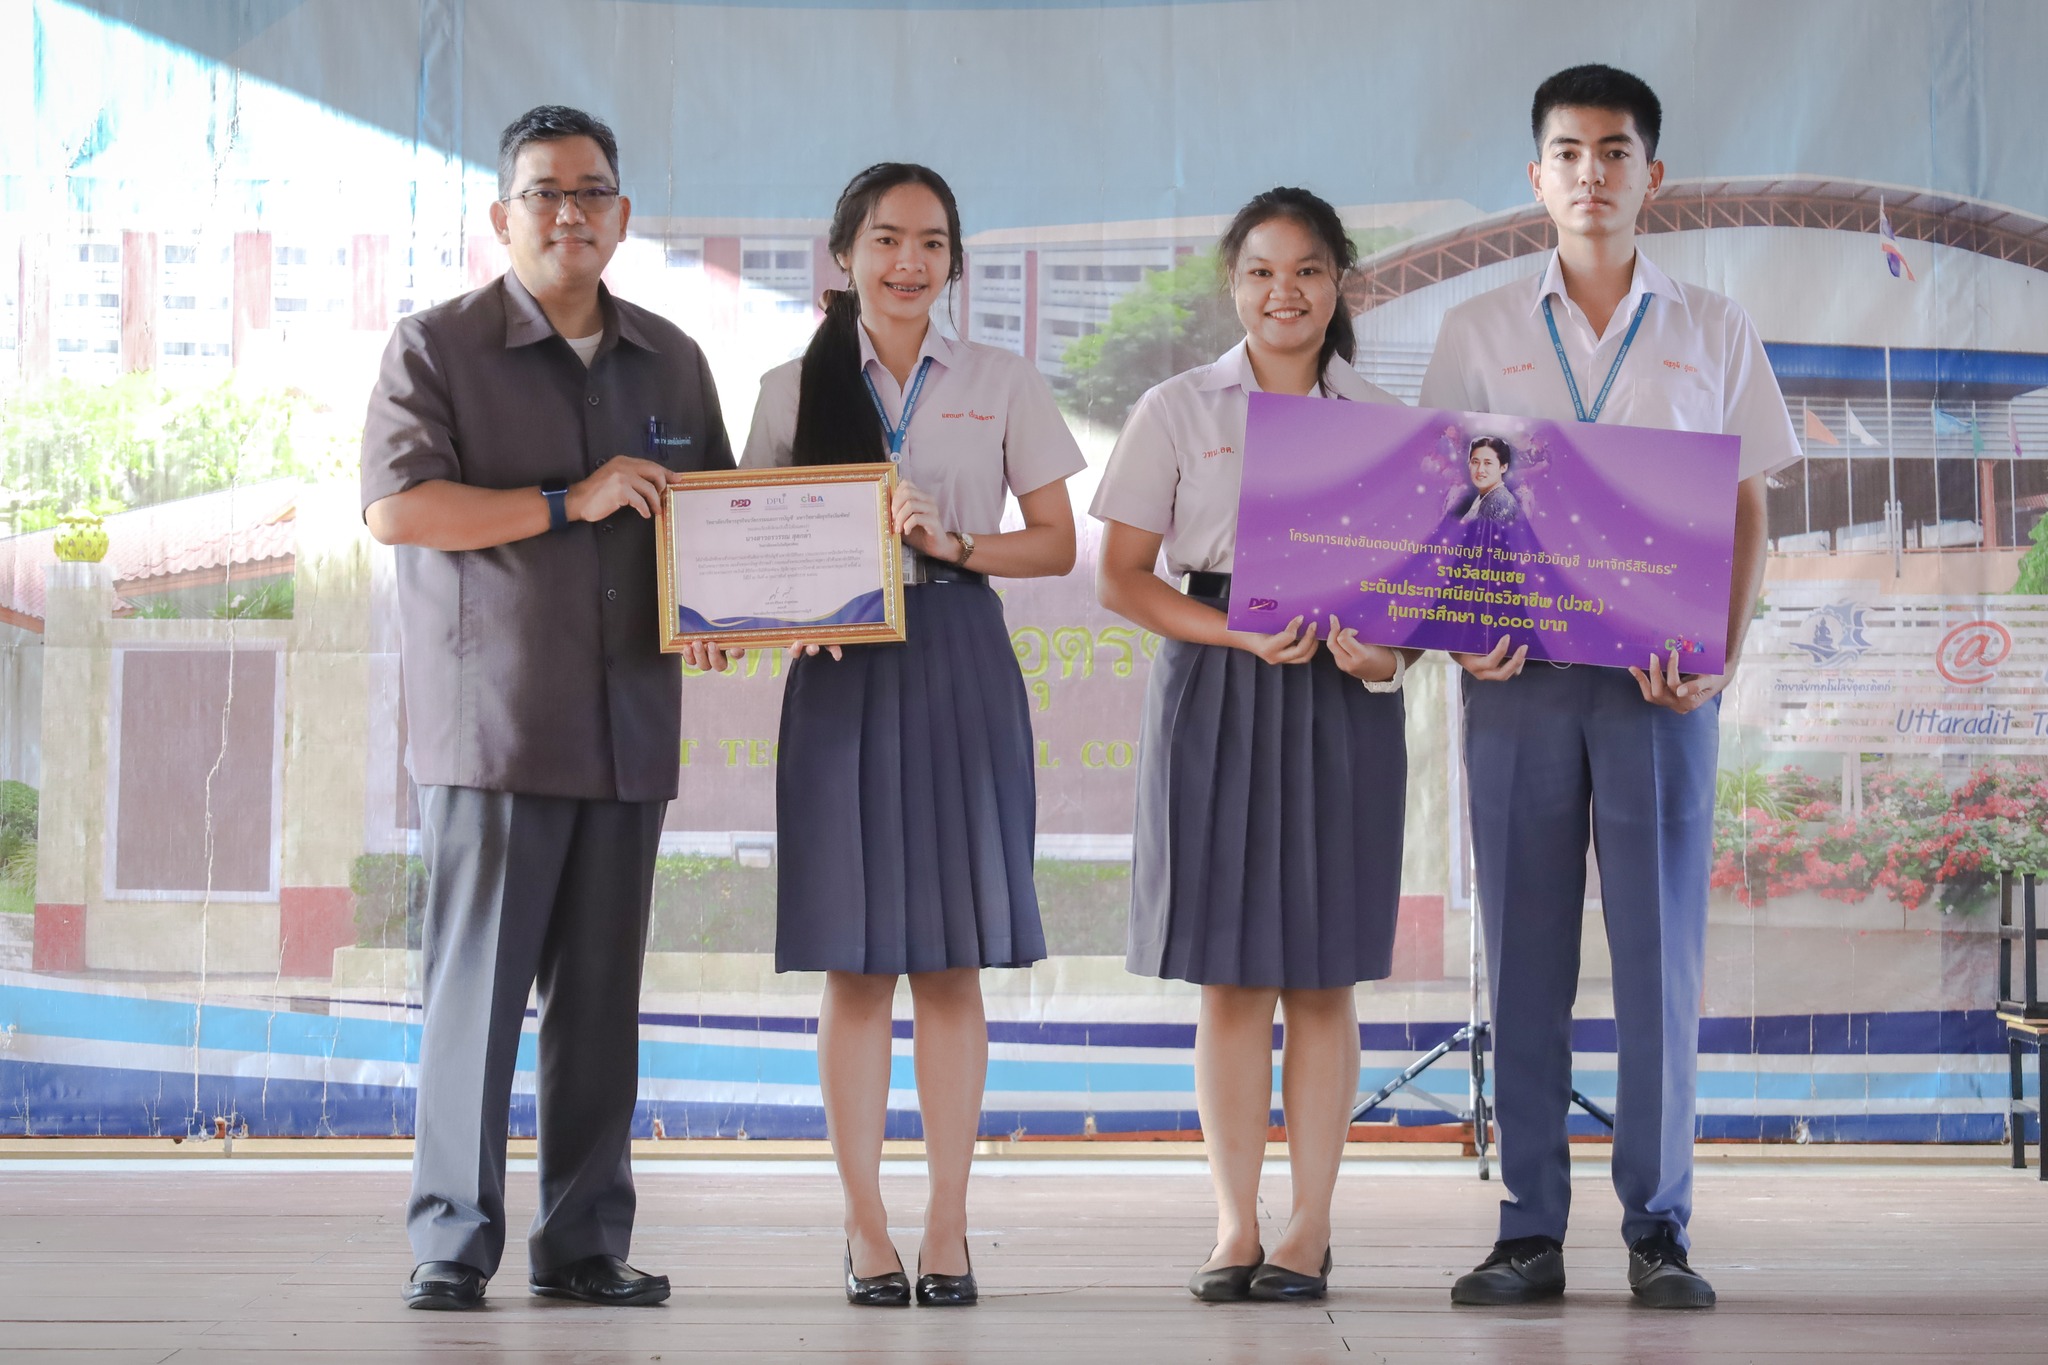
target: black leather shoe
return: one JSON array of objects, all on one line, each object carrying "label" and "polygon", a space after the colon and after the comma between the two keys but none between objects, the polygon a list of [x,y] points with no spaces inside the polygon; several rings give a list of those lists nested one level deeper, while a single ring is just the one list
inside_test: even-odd
[{"label": "black leather shoe", "polygon": [[971,1267],[971,1255],[967,1255],[969,1268],[966,1274],[959,1276],[934,1273],[921,1272],[915,1286],[915,1298],[918,1305],[931,1307],[968,1306],[978,1302],[978,1286]]},{"label": "black leather shoe", "polygon": [[868,1277],[857,1277],[853,1270],[849,1245],[846,1252],[844,1265],[846,1298],[851,1305],[873,1307],[909,1307],[911,1302],[911,1284],[901,1268],[881,1275]]},{"label": "black leather shoe", "polygon": [[1272,1301],[1320,1299],[1326,1295],[1328,1277],[1333,1264],[1331,1251],[1326,1248],[1320,1273],[1313,1276],[1286,1269],[1269,1261],[1258,1267],[1248,1280],[1247,1297],[1254,1300]]},{"label": "black leather shoe", "polygon": [[1263,1263],[1263,1249],[1251,1264],[1198,1269],[1186,1284],[1190,1293],[1199,1300],[1207,1302],[1233,1302],[1247,1300],[1248,1287],[1253,1275]]},{"label": "black leather shoe", "polygon": [[403,1296],[408,1308],[427,1310],[466,1310],[479,1307],[483,1301],[486,1278],[480,1271],[463,1263],[451,1261],[431,1261],[417,1266]]},{"label": "black leather shoe", "polygon": [[1629,1280],[1635,1300],[1648,1307],[1666,1309],[1697,1309],[1715,1307],[1716,1295],[1710,1284],[1689,1266],[1686,1252],[1673,1233],[1663,1231],[1638,1240],[1630,1249]]},{"label": "black leather shoe", "polygon": [[533,1294],[611,1306],[636,1306],[659,1304],[670,1296],[670,1283],[666,1276],[648,1275],[638,1271],[616,1256],[597,1254],[545,1272],[532,1272],[528,1285]]},{"label": "black leather shoe", "polygon": [[1561,1296],[1566,1283],[1561,1243],[1551,1238],[1537,1236],[1498,1241],[1489,1257],[1471,1272],[1459,1278],[1450,1290],[1453,1304],[1497,1306],[1530,1303]]}]

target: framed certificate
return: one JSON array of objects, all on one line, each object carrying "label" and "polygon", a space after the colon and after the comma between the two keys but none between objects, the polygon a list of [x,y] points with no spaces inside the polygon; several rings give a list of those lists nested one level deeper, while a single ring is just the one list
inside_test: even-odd
[{"label": "framed certificate", "polygon": [[890,463],[695,472],[665,490],[657,524],[661,649],[676,653],[693,641],[716,641],[727,646],[898,641],[904,639],[900,541],[892,531],[890,509],[897,471]]}]

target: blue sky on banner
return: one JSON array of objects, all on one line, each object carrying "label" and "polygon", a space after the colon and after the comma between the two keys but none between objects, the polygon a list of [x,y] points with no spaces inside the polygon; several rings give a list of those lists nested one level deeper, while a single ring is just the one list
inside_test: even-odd
[{"label": "blue sky on banner", "polygon": [[[880,156],[927,159],[953,177],[975,228],[1223,212],[1272,182],[1305,182],[1344,204],[1460,198],[1488,211],[1523,202],[1527,97],[1542,74],[1579,60],[1609,60],[1644,74],[1667,100],[1666,159],[1680,176],[1818,175],[1937,190],[2048,214],[2048,166],[2033,152],[2029,130],[2048,124],[2048,87],[2030,67],[2048,44],[2048,7],[2026,0],[1928,6],[1920,0],[1698,0],[1646,8],[1632,0],[1443,0],[1426,8],[1390,0],[1268,0],[1245,3],[803,0],[721,5],[692,0],[591,0],[570,7],[513,0],[193,0],[84,0],[81,8],[134,25],[399,136],[487,163],[496,131],[522,107],[547,99],[581,104],[608,115],[622,132],[627,186],[644,214],[820,217],[822,190]],[[69,78],[89,88],[93,69],[65,60]]]}]

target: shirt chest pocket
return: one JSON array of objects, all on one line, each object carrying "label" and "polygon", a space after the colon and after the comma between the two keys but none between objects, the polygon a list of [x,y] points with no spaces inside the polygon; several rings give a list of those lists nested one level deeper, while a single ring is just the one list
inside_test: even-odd
[{"label": "shirt chest pocket", "polygon": [[1626,424],[1695,432],[1720,433],[1724,426],[1724,408],[1719,383],[1696,369],[1672,369],[1661,367],[1656,373],[1635,378],[1629,382]]},{"label": "shirt chest pocket", "polygon": [[955,408],[933,409],[929,428],[921,411],[906,444],[909,452],[904,472],[935,499],[943,512],[957,517],[967,510],[991,504],[1000,508],[1005,484],[1004,444],[1005,426],[1001,412],[978,408]]}]

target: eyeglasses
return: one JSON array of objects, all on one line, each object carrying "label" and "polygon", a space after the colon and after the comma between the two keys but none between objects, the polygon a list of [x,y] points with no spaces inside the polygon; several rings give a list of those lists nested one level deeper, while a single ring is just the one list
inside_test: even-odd
[{"label": "eyeglasses", "polygon": [[589,218],[601,217],[612,210],[620,196],[620,190],[610,186],[589,186],[570,191],[553,188],[535,188],[509,196],[503,202],[521,201],[532,214],[543,217],[557,217],[566,201],[573,200],[583,215]]}]

